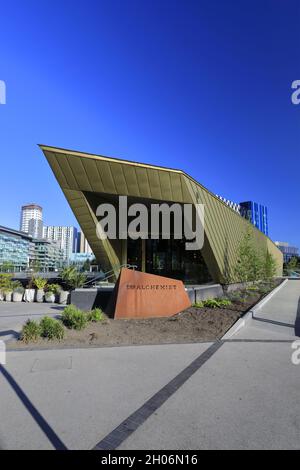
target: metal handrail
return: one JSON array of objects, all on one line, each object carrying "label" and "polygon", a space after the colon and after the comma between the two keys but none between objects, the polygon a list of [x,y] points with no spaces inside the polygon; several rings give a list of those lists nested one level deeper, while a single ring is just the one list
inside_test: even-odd
[{"label": "metal handrail", "polygon": [[[96,277],[89,280],[84,283],[84,286],[89,284],[91,283],[95,283],[98,279],[102,281],[104,281],[114,276],[115,275],[115,271],[116,270],[112,269],[104,273],[104,278],[103,276],[102,278],[103,274],[96,276]],[[124,267],[129,269],[133,269],[133,270],[137,268],[137,267],[138,266],[125,263],[121,265],[120,265],[118,269],[120,269]]]}]

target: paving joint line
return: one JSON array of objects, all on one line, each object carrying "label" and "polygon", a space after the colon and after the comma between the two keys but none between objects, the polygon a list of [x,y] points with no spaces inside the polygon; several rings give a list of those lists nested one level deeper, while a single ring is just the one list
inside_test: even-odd
[{"label": "paving joint line", "polygon": [[222,340],[217,340],[207,349],[195,359],[149,399],[140,407],[95,445],[94,450],[113,450],[118,447],[132,434],[181,387],[196,372],[217,352],[224,343]]}]

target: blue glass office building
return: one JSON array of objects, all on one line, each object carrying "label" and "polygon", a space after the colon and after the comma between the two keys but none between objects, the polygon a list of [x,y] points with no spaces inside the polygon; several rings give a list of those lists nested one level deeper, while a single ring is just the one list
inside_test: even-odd
[{"label": "blue glass office building", "polygon": [[240,202],[240,208],[241,215],[248,219],[251,223],[267,236],[268,236],[268,214],[267,207],[252,201]]}]

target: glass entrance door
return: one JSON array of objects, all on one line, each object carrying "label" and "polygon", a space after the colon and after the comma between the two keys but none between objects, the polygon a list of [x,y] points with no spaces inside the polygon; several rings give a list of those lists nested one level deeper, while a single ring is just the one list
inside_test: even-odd
[{"label": "glass entrance door", "polygon": [[129,238],[127,240],[127,263],[133,265],[137,266],[136,270],[142,271],[143,264],[142,259],[143,254],[142,251],[142,241],[141,239],[133,240]]}]

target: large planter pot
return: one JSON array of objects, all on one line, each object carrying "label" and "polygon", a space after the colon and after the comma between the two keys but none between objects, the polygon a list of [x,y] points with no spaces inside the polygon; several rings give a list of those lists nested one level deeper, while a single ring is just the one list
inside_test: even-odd
[{"label": "large planter pot", "polygon": [[55,294],[53,293],[50,294],[50,293],[46,294],[45,295],[45,302],[50,303],[55,303]]},{"label": "large planter pot", "polygon": [[6,292],[5,295],[5,301],[10,302],[12,301],[12,292]]},{"label": "large planter pot", "polygon": [[24,299],[23,298],[24,293],[17,292],[13,292],[13,295],[12,296],[13,302],[20,302]]},{"label": "large planter pot", "polygon": [[59,304],[64,304],[64,305],[68,303],[69,295],[70,295],[69,291],[62,291],[64,290],[60,291],[59,296]]},{"label": "large planter pot", "polygon": [[24,301],[27,302],[34,302],[35,294],[35,289],[25,289],[24,297]]},{"label": "large planter pot", "polygon": [[5,298],[5,296],[3,292],[0,292],[0,301],[3,301]]},{"label": "large planter pot", "polygon": [[42,289],[37,289],[36,292],[36,302],[41,303],[43,303],[44,299],[44,290]]}]

